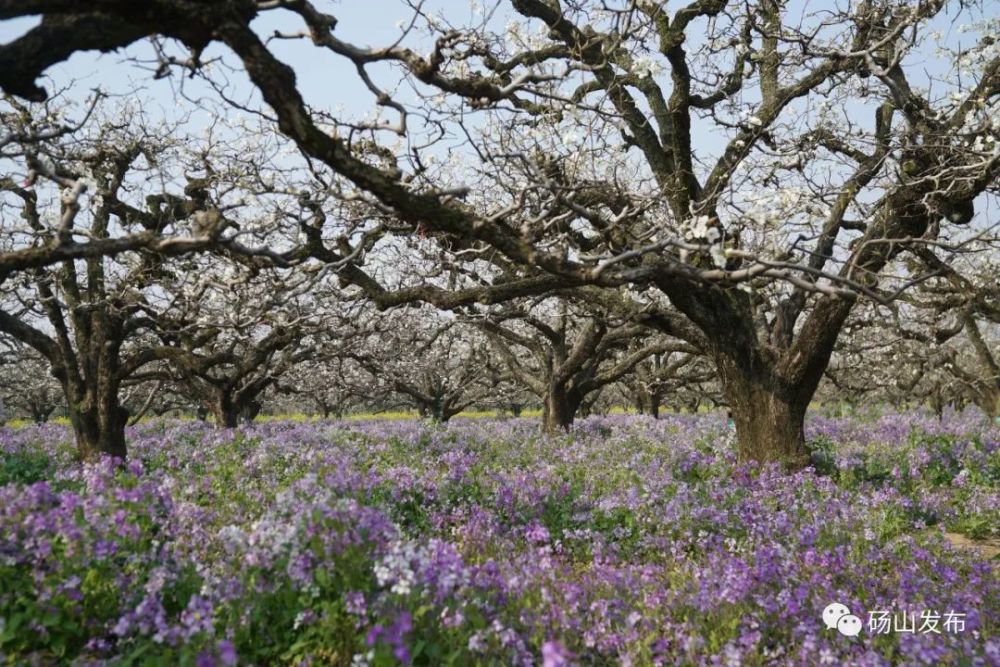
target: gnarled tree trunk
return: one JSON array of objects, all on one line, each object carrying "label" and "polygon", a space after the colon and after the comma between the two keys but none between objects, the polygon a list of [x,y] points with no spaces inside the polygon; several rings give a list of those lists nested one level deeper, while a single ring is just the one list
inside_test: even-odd
[{"label": "gnarled tree trunk", "polygon": [[29,411],[31,415],[32,421],[36,424],[42,424],[47,422],[55,408],[32,403],[29,407]]},{"label": "gnarled tree trunk", "polygon": [[658,418],[660,407],[661,398],[659,394],[641,387],[636,389],[633,399],[636,409],[638,413]]},{"label": "gnarled tree trunk", "polygon": [[554,434],[568,431],[573,423],[581,400],[571,393],[566,391],[565,387],[557,385],[550,385],[544,397],[543,404],[543,429],[545,433]]},{"label": "gnarled tree trunk", "polygon": [[223,391],[219,391],[209,407],[214,419],[216,426],[222,428],[234,428],[238,426],[239,422],[239,409],[235,402],[231,393]]},{"label": "gnarled tree trunk", "polygon": [[737,363],[731,355],[717,358],[722,390],[728,402],[736,430],[738,459],[742,462],[751,461],[780,463],[789,469],[801,468],[808,464],[809,456],[804,437],[804,417],[815,388],[811,382],[791,384],[755,356],[756,364]]},{"label": "gnarled tree trunk", "polygon": [[122,459],[126,457],[125,429],[129,415],[128,411],[120,406],[108,406],[98,409],[73,406],[69,410],[70,420],[74,430],[81,459],[88,461],[94,461],[104,454]]},{"label": "gnarled tree trunk", "polygon": [[977,389],[975,393],[975,401],[977,405],[986,415],[995,420],[1000,418],[1000,386],[984,386]]},{"label": "gnarled tree trunk", "polygon": [[239,392],[225,387],[216,386],[212,389],[212,393],[206,406],[213,416],[216,426],[222,428],[235,428],[241,423],[251,424],[262,409],[262,404],[255,399],[256,394]]},{"label": "gnarled tree trunk", "polygon": [[739,444],[738,455],[740,461],[750,460],[781,463],[792,470],[806,465],[809,458],[804,436],[804,420],[808,399],[786,395],[768,388],[755,388],[741,395],[730,388],[731,411]]},{"label": "gnarled tree trunk", "polygon": [[114,379],[103,374],[87,379],[70,378],[64,374],[57,376],[63,384],[66,395],[69,417],[75,435],[80,458],[85,461],[96,461],[104,454],[124,460],[127,454],[125,431],[130,412],[119,403],[118,384]]},{"label": "gnarled tree trunk", "polygon": [[452,414],[448,409],[445,401],[439,397],[434,397],[432,401],[428,403],[424,406],[424,412],[426,417],[432,422],[438,424],[446,423],[451,418]]}]

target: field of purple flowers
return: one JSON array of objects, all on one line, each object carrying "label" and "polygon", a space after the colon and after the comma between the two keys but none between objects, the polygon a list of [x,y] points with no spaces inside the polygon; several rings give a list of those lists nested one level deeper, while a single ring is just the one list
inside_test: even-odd
[{"label": "field of purple flowers", "polygon": [[[1000,562],[978,551],[952,548],[944,531],[986,539],[1000,532],[1000,429],[970,414],[938,420],[914,415],[892,415],[870,420],[813,418],[809,425],[815,468],[795,475],[735,462],[730,433],[718,415],[589,418],[563,439],[542,438],[534,420],[461,420],[442,427],[411,421],[273,423],[216,431],[198,422],[149,423],[132,428],[128,469],[74,464],[68,431],[55,425],[0,430],[0,663],[396,665],[773,665],[1000,664]],[[824,625],[821,612],[831,602],[843,603],[864,622],[860,636],[848,637]],[[880,611],[905,620],[901,629],[870,626]],[[963,621],[928,626],[933,613]],[[907,614],[916,616],[916,628],[906,632]]]}]

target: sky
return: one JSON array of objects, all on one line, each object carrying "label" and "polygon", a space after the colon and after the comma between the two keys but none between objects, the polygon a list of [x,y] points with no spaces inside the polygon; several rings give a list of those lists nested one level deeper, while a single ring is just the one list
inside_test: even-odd
[{"label": "sky", "polygon": [[[150,70],[137,67],[130,59],[151,61],[154,51],[144,39],[122,51],[106,55],[90,52],[76,53],[67,61],[51,67],[45,75],[53,81],[46,88],[56,90],[72,80],[76,82],[71,96],[82,98],[98,86],[107,92],[136,93],[147,103],[153,104],[165,118],[177,114],[176,91],[181,83],[186,94],[194,98],[211,94],[208,88],[191,79],[181,82],[179,73],[158,81],[152,79]],[[296,71],[302,93],[310,105],[342,115],[360,117],[373,109],[373,97],[360,80],[347,60],[313,46],[307,39],[297,40],[275,40],[271,45],[272,50]],[[412,18],[412,10],[401,0],[316,0],[316,7],[337,17],[336,35],[359,46],[385,46],[399,39],[402,27]],[[426,13],[445,15],[450,22],[460,24],[481,21],[484,13],[490,13],[490,24],[500,34],[512,16],[507,2],[488,1],[485,11],[477,0],[425,0],[421,6]],[[260,35],[265,36],[277,31],[294,32],[301,30],[301,19],[287,10],[264,11],[254,24]],[[0,43],[9,42],[35,25],[39,19],[28,18],[0,21]],[[229,91],[236,100],[257,95],[241,72],[228,72],[224,74],[232,83]],[[945,13],[929,27],[945,33],[945,42],[959,43],[962,38]],[[940,67],[928,54],[927,58],[913,59],[911,75],[918,81],[924,72],[939,73]],[[719,136],[696,128],[696,147],[721,147]],[[806,0],[790,0],[788,10],[791,16],[804,8],[809,11],[821,10],[817,3]],[[221,47],[213,45],[204,56],[205,60],[218,56],[235,65],[236,59]],[[375,66],[372,70],[378,83],[395,82],[399,78]],[[986,11],[1000,12],[1000,0],[986,0]],[[412,36],[407,43],[423,51],[429,46],[426,41],[413,41]],[[695,30],[688,39],[695,44],[701,41]],[[395,91],[404,101],[408,95],[405,89]]]},{"label": "sky", "polygon": [[[166,117],[174,113],[178,74],[159,81],[153,80],[151,72],[137,67],[130,59],[151,60],[155,52],[144,39],[115,53],[78,52],[67,61],[53,66],[45,73],[54,83],[46,86],[50,91],[74,80],[78,96],[83,97],[95,86],[110,92],[140,91],[141,96],[158,104]],[[352,115],[362,115],[372,108],[373,98],[347,60],[316,48],[307,40],[275,40],[271,45],[275,54],[295,69],[305,101],[317,108],[334,110],[343,109]],[[348,0],[331,2],[322,0],[316,5],[338,18],[337,35],[359,46],[383,46],[393,43],[402,34],[399,25],[412,19],[412,11],[399,0]],[[262,37],[275,31],[296,32],[302,29],[301,19],[287,10],[264,11],[253,24]],[[0,43],[10,42],[38,23],[37,17],[0,21]],[[465,0],[424,2],[425,9],[433,11],[447,7],[451,18],[471,15]],[[217,45],[212,45],[203,56],[205,60],[222,55],[232,64],[236,58]],[[250,90],[249,82],[243,76],[233,76],[233,87],[237,95],[246,95]],[[183,86],[192,97],[210,92],[206,88],[188,80]]]},{"label": "sky", "polygon": [[[161,80],[153,80],[151,68],[135,64],[152,61],[154,52],[149,42],[144,40],[116,53],[103,55],[92,52],[77,53],[66,62],[51,67],[45,75],[52,81],[44,84],[50,91],[74,82],[68,97],[82,100],[97,86],[108,93],[131,96],[141,100],[145,110],[170,120],[193,112],[189,127],[196,130],[211,123],[213,113],[234,113],[230,108],[216,102],[217,96],[202,81],[183,77],[179,71]],[[270,48],[296,71],[300,91],[311,106],[331,112],[336,117],[359,119],[374,110],[374,99],[347,60],[314,46],[307,40],[274,40]],[[337,17],[336,36],[360,46],[385,46],[399,39],[402,27],[412,18],[412,10],[401,0],[316,0],[317,7]],[[212,64],[215,80],[228,80],[227,95],[240,102],[250,100],[249,106],[258,106],[260,97],[237,66],[236,58],[216,44],[203,55],[203,61],[218,57],[232,65],[231,69]],[[422,7],[428,14],[441,13],[454,23],[480,22],[483,11],[475,0],[426,0]],[[301,30],[301,19],[287,10],[264,11],[254,24],[261,36]],[[695,146],[700,158],[714,161],[728,137],[696,119],[693,129]],[[941,62],[928,53],[911,57],[910,74],[917,86],[927,74],[942,75]],[[928,28],[943,33],[943,43],[954,45],[973,38],[963,36],[945,13]],[[0,20],[0,43],[6,43],[32,27],[38,19]],[[491,3],[489,24],[501,34],[511,16],[507,2]],[[871,100],[854,100],[843,113],[870,126],[871,122]],[[833,4],[846,4],[841,0],[827,4],[798,0],[788,0],[789,12],[820,10]],[[385,67],[373,66],[373,78],[384,87],[392,87],[400,77]],[[210,111],[197,110],[196,105],[176,101],[179,89],[191,99],[211,99]],[[404,102],[413,95],[405,86],[390,91]],[[987,0],[985,14],[1000,13],[999,0]],[[420,51],[427,51],[428,43],[412,36],[408,44]],[[702,38],[692,29],[690,39],[696,45]]]}]

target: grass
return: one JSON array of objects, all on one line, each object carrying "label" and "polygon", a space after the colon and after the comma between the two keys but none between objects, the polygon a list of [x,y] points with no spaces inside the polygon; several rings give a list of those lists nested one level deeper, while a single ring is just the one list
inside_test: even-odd
[{"label": "grass", "polygon": [[[388,411],[362,412],[347,414],[342,418],[348,421],[388,420],[417,420],[421,418],[416,410],[390,410]],[[308,414],[300,412],[260,415],[254,421],[258,423],[264,423],[282,421],[291,421],[303,423],[322,421],[322,416],[317,414]],[[457,413],[456,417],[467,418],[495,418],[501,415],[495,410],[467,410]],[[17,418],[8,420],[5,426],[15,429],[33,425],[33,420]],[[637,414],[635,408],[624,406],[613,406],[607,414]],[[520,416],[532,418],[542,416],[542,408],[531,408],[523,410]],[[71,421],[66,417],[56,417],[47,422],[69,427]],[[137,423],[158,422],[163,417],[155,416],[144,416]],[[660,414],[687,414],[687,410],[678,411],[663,407]],[[184,421],[190,421],[196,419],[193,415],[181,415],[174,418]],[[697,413],[706,413],[714,411],[708,406],[701,406]],[[820,404],[814,404],[810,406],[817,409]]]}]

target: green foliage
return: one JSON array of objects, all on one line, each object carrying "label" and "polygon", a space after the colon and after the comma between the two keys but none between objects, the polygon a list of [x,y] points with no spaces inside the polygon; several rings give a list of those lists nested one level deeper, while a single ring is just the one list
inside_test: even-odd
[{"label": "green foliage", "polygon": [[839,478],[839,472],[834,454],[836,443],[830,438],[825,436],[821,436],[808,441],[806,444],[810,457],[810,464],[816,470],[817,474],[833,477],[835,480]]},{"label": "green foliage", "polygon": [[48,479],[51,469],[51,460],[44,452],[32,452],[23,450],[9,453],[4,452],[0,453],[0,485],[16,483],[25,484],[30,484]]}]

